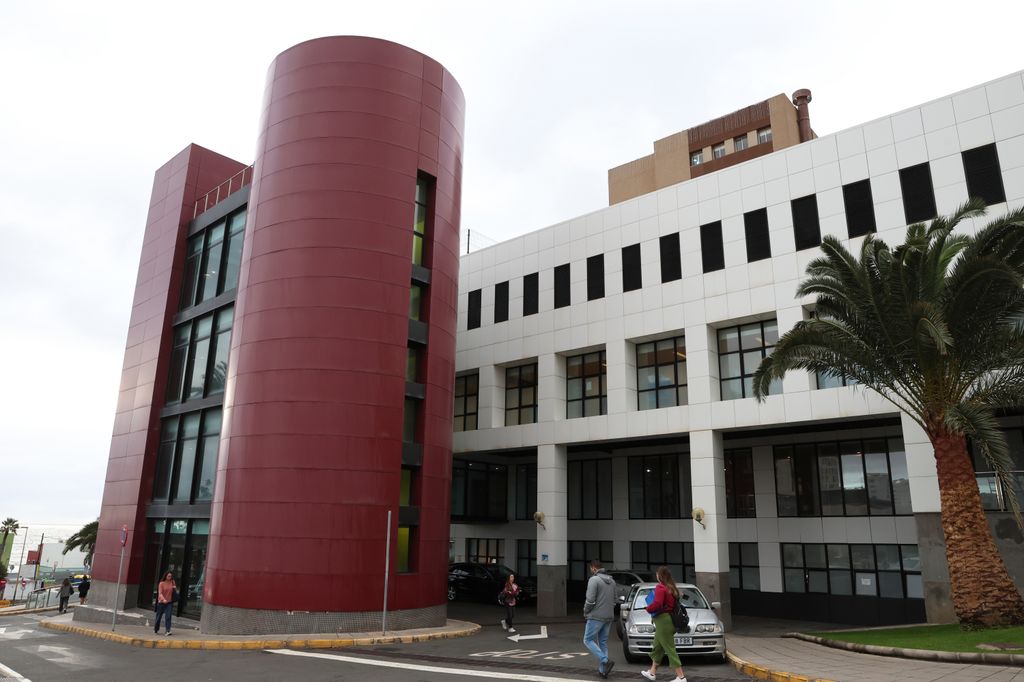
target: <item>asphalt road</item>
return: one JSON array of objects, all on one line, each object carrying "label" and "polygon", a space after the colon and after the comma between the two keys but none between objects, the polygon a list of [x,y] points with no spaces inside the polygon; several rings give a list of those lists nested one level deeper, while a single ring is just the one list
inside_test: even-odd
[{"label": "asphalt road", "polygon": [[[353,649],[302,651],[220,651],[143,649],[38,628],[40,616],[0,617],[0,663],[32,682],[71,680],[87,682],[156,681],[166,680],[215,681],[347,680],[452,682],[501,679],[562,682],[566,680],[597,680],[596,662],[581,643],[582,628],[574,624],[548,625],[548,637],[512,642],[497,625],[487,625],[478,636],[457,639]],[[712,682],[748,679],[728,664],[684,661],[689,682]],[[611,679],[640,680],[639,665],[624,663],[620,643],[613,634],[609,642],[610,656],[617,664]],[[521,635],[540,634],[540,626],[523,625]],[[674,676],[664,667],[658,677],[667,681]],[[0,681],[6,682],[10,679],[0,671]]]}]

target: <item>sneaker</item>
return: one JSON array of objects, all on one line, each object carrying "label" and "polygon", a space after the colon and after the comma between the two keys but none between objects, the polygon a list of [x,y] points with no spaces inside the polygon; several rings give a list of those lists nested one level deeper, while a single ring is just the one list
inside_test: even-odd
[{"label": "sneaker", "polygon": [[656,675],[651,673],[649,670],[644,670],[640,672],[642,676],[649,680],[656,680]]},{"label": "sneaker", "polygon": [[611,660],[608,660],[600,671],[601,676],[606,679],[610,676],[609,675],[615,664],[615,662]]},{"label": "sneaker", "polygon": [[515,628],[513,627],[509,627],[508,630],[509,633],[511,633],[515,634],[516,632]]},{"label": "sneaker", "polygon": [[674,682],[687,682],[687,680],[685,677],[681,678],[680,677],[676,677],[673,681]]},{"label": "sneaker", "polygon": [[504,630],[508,630],[509,629],[508,627],[505,619],[502,619],[500,622],[501,626]]},{"label": "sneaker", "polygon": [[[172,634],[170,630],[167,630],[164,634],[164,636],[169,636]],[[683,681],[685,682],[685,680]]]}]

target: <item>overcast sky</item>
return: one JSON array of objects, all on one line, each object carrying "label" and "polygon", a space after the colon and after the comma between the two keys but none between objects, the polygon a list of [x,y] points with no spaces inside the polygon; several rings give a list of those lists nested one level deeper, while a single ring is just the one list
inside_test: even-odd
[{"label": "overcast sky", "polygon": [[510,238],[607,205],[607,169],[651,152],[653,140],[777,94],[812,89],[811,122],[819,136],[1024,68],[1020,36],[1023,2],[623,2],[338,2],[7,2],[0,2],[0,380],[0,519],[11,515],[36,528],[87,522],[98,515],[130,308],[153,171],[191,141],[250,164],[267,67],[277,53],[300,41],[331,34],[369,35],[402,43],[440,60],[461,83],[467,102],[462,226],[494,240]]}]

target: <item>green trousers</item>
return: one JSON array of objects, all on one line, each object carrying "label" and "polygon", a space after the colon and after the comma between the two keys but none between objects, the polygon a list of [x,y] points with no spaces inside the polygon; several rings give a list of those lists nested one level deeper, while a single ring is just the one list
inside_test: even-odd
[{"label": "green trousers", "polygon": [[668,656],[670,665],[674,668],[681,668],[681,662],[676,651],[674,640],[675,628],[670,615],[665,612],[654,617],[655,633],[653,649],[650,655],[652,660],[656,665],[660,663],[664,655]]}]

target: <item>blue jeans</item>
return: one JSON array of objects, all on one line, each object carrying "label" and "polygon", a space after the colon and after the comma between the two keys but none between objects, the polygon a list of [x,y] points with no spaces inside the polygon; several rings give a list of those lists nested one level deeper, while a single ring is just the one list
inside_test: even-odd
[{"label": "blue jeans", "polygon": [[587,619],[586,624],[583,642],[588,649],[598,658],[600,664],[599,668],[602,672],[608,660],[608,650],[607,643],[609,636],[612,623],[591,619]]},{"label": "blue jeans", "polygon": [[171,627],[171,620],[174,603],[161,603],[157,602],[154,621],[154,631],[155,633],[159,631],[161,616],[163,616],[165,620],[165,631],[170,633]]}]

